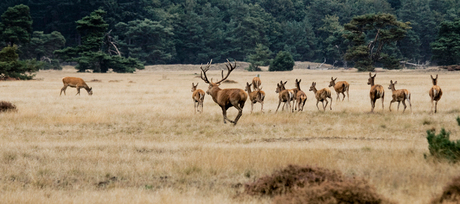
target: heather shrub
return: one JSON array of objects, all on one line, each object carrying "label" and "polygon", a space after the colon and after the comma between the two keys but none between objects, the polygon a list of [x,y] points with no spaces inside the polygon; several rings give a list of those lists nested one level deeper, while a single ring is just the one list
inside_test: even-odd
[{"label": "heather shrub", "polygon": [[4,101],[0,101],[0,112],[13,111],[17,110],[16,109],[16,106],[13,104],[9,102]]},{"label": "heather shrub", "polygon": [[308,166],[302,167],[295,165],[290,165],[286,168],[275,172],[272,175],[263,177],[254,182],[245,185],[245,193],[250,195],[265,196],[263,195],[272,196],[285,194],[287,193],[291,193],[293,189],[302,187],[318,185],[326,181],[340,182],[343,180],[343,176],[339,173],[335,171],[331,171],[327,169],[316,167],[312,167]]},{"label": "heather shrub", "polygon": [[444,204],[451,203],[460,203],[460,176],[455,178],[454,178],[451,183],[444,187],[442,194],[432,199],[431,203],[434,204],[439,204],[446,203]]},{"label": "heather shrub", "polygon": [[447,160],[450,162],[454,162],[454,163],[458,161],[460,157],[460,142],[458,141],[451,141],[449,140],[450,132],[447,132],[443,127],[438,135],[437,133],[437,136],[435,130],[427,130],[427,138],[429,146],[428,147],[430,153],[434,158],[443,160]]}]

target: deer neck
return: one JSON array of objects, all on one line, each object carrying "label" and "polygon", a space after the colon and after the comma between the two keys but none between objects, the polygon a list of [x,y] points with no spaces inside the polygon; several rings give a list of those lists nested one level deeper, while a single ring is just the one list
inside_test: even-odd
[{"label": "deer neck", "polygon": [[218,92],[219,92],[223,89],[221,89],[217,86],[214,86],[210,89],[209,94],[213,99],[217,98]]},{"label": "deer neck", "polygon": [[315,88],[312,89],[312,90],[315,95],[317,93],[317,89]]}]

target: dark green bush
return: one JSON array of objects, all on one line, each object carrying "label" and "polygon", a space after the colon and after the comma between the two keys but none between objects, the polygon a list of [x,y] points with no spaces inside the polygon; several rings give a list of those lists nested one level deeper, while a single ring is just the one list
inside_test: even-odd
[{"label": "dark green bush", "polygon": [[292,71],[295,64],[295,62],[292,56],[289,52],[284,51],[280,51],[276,56],[274,60],[270,63],[269,70],[270,71]]}]

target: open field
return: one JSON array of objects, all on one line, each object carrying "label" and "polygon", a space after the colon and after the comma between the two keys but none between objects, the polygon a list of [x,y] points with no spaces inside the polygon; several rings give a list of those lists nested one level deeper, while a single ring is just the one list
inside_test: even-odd
[{"label": "open field", "polygon": [[[423,153],[429,154],[426,133],[427,129],[444,127],[452,132],[451,139],[460,140],[460,129],[454,120],[460,113],[459,72],[397,71],[377,72],[376,83],[385,87],[385,110],[382,114],[381,100],[377,101],[374,115],[370,113],[368,74],[348,71],[295,70],[291,72],[261,73],[262,86],[266,93],[264,114],[260,114],[260,104],[255,104],[255,113],[251,114],[248,100],[238,125],[223,124],[221,110],[207,94],[204,104],[204,113],[195,115],[191,95],[191,83],[200,82],[198,87],[206,91],[207,85],[198,77],[199,66],[194,70],[174,71],[152,68],[132,74],[104,74],[76,73],[72,68],[61,71],[40,71],[34,81],[0,81],[0,99],[14,103],[19,112],[0,113],[0,200],[4,203],[257,203],[271,203],[270,199],[237,196],[245,184],[290,164],[309,165],[339,170],[349,177],[355,176],[367,179],[383,196],[399,203],[428,203],[452,178],[460,175],[460,165],[434,162],[424,159]],[[287,87],[294,88],[295,78],[302,79],[301,87],[309,97],[302,113],[275,112],[279,97],[275,92],[277,81],[288,80]],[[333,111],[318,111],[313,93],[308,91],[312,81],[317,82],[317,88],[327,87],[332,76],[350,82],[350,100],[336,102],[336,92],[332,89]],[[412,115],[409,110],[396,112],[397,103],[392,105],[393,113],[387,110],[392,95],[388,87],[390,80],[397,81],[396,89],[405,88],[412,92]],[[68,87],[66,96],[58,96],[62,85],[61,78],[67,76],[82,77],[95,93],[90,97],[83,88],[80,96],[74,96],[77,90]],[[438,84],[445,93],[438,105],[438,114],[430,114],[431,105],[428,91],[432,86],[429,74],[439,74]],[[221,88],[243,88],[257,73],[236,70],[228,78],[239,82],[234,84],[222,83]],[[210,70],[208,77],[220,78],[220,71]],[[230,120],[236,116],[236,110],[232,108],[228,110]],[[95,78],[102,82],[90,82]]]}]

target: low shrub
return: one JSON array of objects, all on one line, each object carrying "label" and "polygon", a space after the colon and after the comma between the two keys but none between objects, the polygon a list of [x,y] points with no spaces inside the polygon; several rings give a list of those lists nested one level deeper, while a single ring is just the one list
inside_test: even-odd
[{"label": "low shrub", "polygon": [[437,133],[437,136],[435,130],[427,130],[427,138],[429,146],[428,147],[430,153],[434,158],[443,160],[447,160],[451,162],[457,162],[460,158],[460,142],[458,141],[449,141],[450,133],[451,132],[447,132],[443,127],[438,135]]},{"label": "low shrub", "polygon": [[9,102],[5,101],[0,101],[0,112],[12,111],[16,111],[17,110],[15,105]]},{"label": "low shrub", "polygon": [[277,204],[294,203],[300,203],[319,204],[328,203],[332,204],[345,203],[365,203],[374,204],[393,203],[378,194],[373,186],[369,185],[367,181],[360,179],[348,179],[339,172],[317,167],[289,165],[286,169],[275,171],[272,175],[263,177],[250,184],[245,184],[245,193],[254,196],[267,196],[274,197],[273,201]]},{"label": "low shrub", "polygon": [[453,179],[453,181],[446,186],[445,186],[443,191],[442,194],[432,199],[431,203],[433,204],[452,203],[460,203],[460,177],[457,177]]}]

